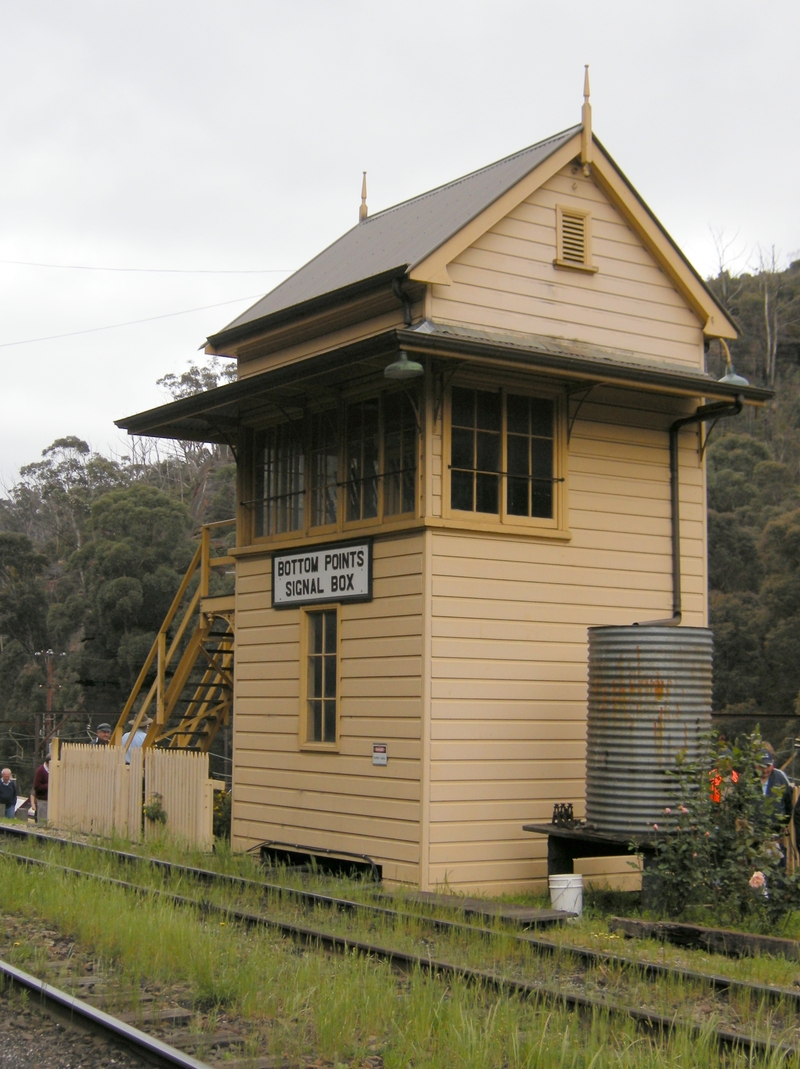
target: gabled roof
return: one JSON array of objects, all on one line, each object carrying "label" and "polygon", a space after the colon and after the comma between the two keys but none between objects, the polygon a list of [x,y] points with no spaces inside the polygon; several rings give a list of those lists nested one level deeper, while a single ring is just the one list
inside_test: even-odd
[{"label": "gabled roof", "polygon": [[367,218],[355,226],[210,339],[219,343],[226,334],[297,305],[395,270],[398,276],[429,256],[448,239],[461,230],[477,215],[580,132],[578,125],[467,175]]},{"label": "gabled roof", "polygon": [[[366,218],[208,340],[213,352],[268,329],[280,321],[301,316],[403,277],[422,283],[435,282],[450,285],[447,265],[560,168],[580,153],[584,124],[580,124],[447,184]],[[724,309],[606,151],[589,130],[592,147],[591,173],[596,182],[629,222],[700,319],[707,337],[735,338],[738,333]]]}]

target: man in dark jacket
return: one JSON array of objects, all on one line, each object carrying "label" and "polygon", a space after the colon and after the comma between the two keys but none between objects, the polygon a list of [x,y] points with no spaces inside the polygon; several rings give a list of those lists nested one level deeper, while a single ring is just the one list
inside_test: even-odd
[{"label": "man in dark jacket", "polygon": [[763,746],[763,752],[761,772],[762,791],[765,797],[773,799],[773,814],[782,831],[792,817],[792,786],[791,782],[783,771],[775,766],[775,750],[767,741]]},{"label": "man in dark jacket", "polygon": [[33,800],[35,801],[36,819],[37,823],[47,823],[47,814],[49,778],[49,755],[47,760],[35,772],[33,784]]},{"label": "man in dark jacket", "polygon": [[4,768],[0,774],[0,810],[2,810],[7,818],[14,818],[17,804],[17,782],[13,779],[10,768]]}]

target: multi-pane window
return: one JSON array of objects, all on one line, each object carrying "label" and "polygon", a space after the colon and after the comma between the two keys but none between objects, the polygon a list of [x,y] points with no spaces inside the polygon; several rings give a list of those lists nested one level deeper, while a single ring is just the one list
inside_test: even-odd
[{"label": "multi-pane window", "polygon": [[315,527],[336,524],[338,516],[338,482],[339,458],[338,422],[336,409],[314,414],[311,418],[310,451],[310,526]]},{"label": "multi-pane window", "polygon": [[346,496],[346,518],[348,522],[378,517],[379,433],[379,399],[375,397],[349,404],[346,417],[347,436],[346,443],[346,469],[347,473]]},{"label": "multi-pane window", "polygon": [[415,507],[417,456],[417,418],[409,396],[404,392],[387,395],[384,400],[384,487],[384,516],[390,516],[413,512]]},{"label": "multi-pane window", "polygon": [[408,389],[348,402],[344,407],[309,413],[305,417],[255,434],[254,498],[247,503],[253,508],[255,537],[262,537],[342,529],[348,524],[413,515],[416,509],[419,436],[417,409]]},{"label": "multi-pane window", "polygon": [[533,397],[506,392],[454,387],[451,392],[450,505],[453,510],[516,517],[553,519],[554,515],[554,464],[555,404],[551,398]]},{"label": "multi-pane window", "polygon": [[261,535],[274,535],[301,530],[303,525],[305,488],[304,481],[305,460],[302,441],[298,426],[294,423],[287,423],[270,429],[259,436],[256,494],[257,501],[256,522],[256,534]]},{"label": "multi-pane window", "polygon": [[335,609],[306,613],[308,631],[306,699],[307,710],[306,741],[313,743],[335,743],[337,739],[337,613]]}]

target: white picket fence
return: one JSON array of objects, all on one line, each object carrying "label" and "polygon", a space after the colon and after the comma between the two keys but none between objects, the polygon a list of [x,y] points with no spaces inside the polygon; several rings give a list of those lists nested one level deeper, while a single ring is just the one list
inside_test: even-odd
[{"label": "white picket fence", "polygon": [[[208,779],[208,753],[151,749],[132,749],[128,765],[121,747],[60,743],[55,739],[50,764],[48,824],[59,829],[107,836],[114,832],[134,842],[164,834],[187,845],[209,850],[213,847],[213,790],[225,788],[223,783]],[[166,817],[164,823],[144,817],[145,806],[162,809]]]}]

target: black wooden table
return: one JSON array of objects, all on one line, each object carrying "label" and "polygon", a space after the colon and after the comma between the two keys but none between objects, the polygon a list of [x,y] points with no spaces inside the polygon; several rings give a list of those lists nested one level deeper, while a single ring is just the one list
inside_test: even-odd
[{"label": "black wooden table", "polygon": [[609,832],[602,832],[579,825],[539,824],[523,824],[523,830],[548,836],[547,875],[574,874],[574,859],[579,858],[643,855],[642,890],[642,904],[646,907],[652,903],[657,890],[656,882],[658,877],[655,871],[655,841],[632,834],[627,835]]}]

